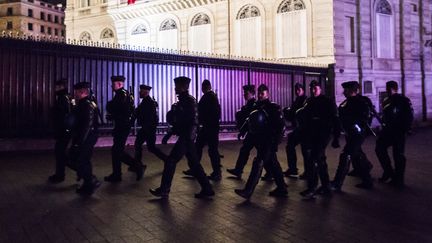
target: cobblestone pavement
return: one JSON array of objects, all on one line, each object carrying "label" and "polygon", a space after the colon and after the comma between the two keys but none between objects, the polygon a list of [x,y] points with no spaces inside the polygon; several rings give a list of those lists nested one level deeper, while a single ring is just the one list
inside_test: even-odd
[{"label": "cobblestone pavement", "polygon": [[[404,191],[397,190],[389,185],[376,182],[374,190],[364,191],[355,187],[359,179],[347,177],[344,193],[327,198],[318,198],[313,201],[303,201],[298,193],[306,187],[304,181],[287,179],[290,196],[286,199],[277,199],[266,196],[273,187],[271,183],[260,182],[250,202],[246,202],[234,194],[233,189],[242,187],[245,182],[227,178],[227,172],[221,182],[213,184],[217,194],[213,200],[194,199],[193,194],[200,189],[194,180],[183,177],[181,171],[188,167],[183,159],[178,165],[169,200],[164,202],[151,196],[147,189],[159,186],[162,168],[162,162],[152,155],[144,154],[148,168],[143,181],[136,182],[134,175],[123,168],[123,182],[116,184],[104,183],[91,198],[82,198],[74,192],[76,185],[74,173],[68,170],[66,182],[52,186],[46,183],[47,176],[52,173],[54,161],[52,152],[16,153],[0,154],[0,242],[360,242],[432,242],[432,164],[432,129],[420,129],[407,139],[407,187]],[[110,149],[98,149],[94,155],[94,172],[101,179],[111,171]],[[241,142],[221,142],[220,150],[224,157],[222,161],[224,169],[233,167]],[[375,142],[373,137],[366,141],[365,150],[374,165],[373,175],[376,179],[382,172],[373,150]],[[328,148],[328,159],[330,175],[334,175],[340,150]],[[286,156],[283,143],[277,156],[286,170]],[[202,162],[208,174],[211,167],[206,154]],[[172,145],[159,145],[167,153]],[[250,170],[250,165],[245,169]]]}]

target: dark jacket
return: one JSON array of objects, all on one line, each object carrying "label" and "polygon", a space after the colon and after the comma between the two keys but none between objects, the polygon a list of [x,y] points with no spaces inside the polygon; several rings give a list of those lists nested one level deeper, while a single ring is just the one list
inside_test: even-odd
[{"label": "dark jacket", "polygon": [[412,105],[410,99],[405,96],[401,94],[394,94],[384,100],[382,104],[382,119],[384,128],[392,131],[396,131],[407,132],[411,128],[413,120],[413,110]]},{"label": "dark jacket", "polygon": [[371,111],[371,105],[370,99],[361,95],[357,95],[355,96],[349,97],[341,103],[338,109],[339,113],[339,116],[343,130],[349,135],[358,134],[362,134],[367,135],[365,134],[369,131],[368,127],[370,123]]},{"label": "dark jacket", "polygon": [[91,133],[97,133],[98,125],[97,106],[95,102],[91,101],[89,97],[79,100],[76,106],[73,111],[73,115],[75,120],[73,129],[72,130],[72,144],[79,146],[83,144]]},{"label": "dark jacket", "polygon": [[281,141],[284,124],[281,113],[281,108],[278,104],[274,103],[267,99],[265,100],[256,102],[253,110],[250,114],[245,124],[240,131],[241,135],[247,132],[251,134],[255,139],[256,143],[262,143],[270,145],[275,150],[277,150],[277,146]]},{"label": "dark jacket", "polygon": [[141,128],[145,129],[152,129],[150,130],[156,129],[159,119],[157,112],[158,105],[156,101],[152,98],[150,96],[146,96],[148,97],[143,98],[141,102],[135,110],[135,116],[137,120],[138,125],[143,127]]},{"label": "dark jacket", "polygon": [[338,118],[337,112],[337,108],[335,102],[331,99],[323,95],[316,97],[309,97],[306,101],[303,107],[297,111],[296,115],[299,126],[299,130],[302,137],[302,141],[306,143],[313,143],[317,142],[322,143],[327,142],[327,141],[332,133],[338,139],[340,132],[340,124]]},{"label": "dark jacket", "polygon": [[284,114],[284,118],[291,123],[293,127],[297,127],[296,113],[298,109],[302,108],[307,98],[306,94],[301,96],[297,96],[293,103],[292,103],[291,107],[288,107],[284,108],[283,112]]},{"label": "dark jacket", "polygon": [[68,122],[67,120],[72,110],[72,107],[71,98],[66,89],[56,92],[56,99],[52,108],[53,122],[55,135],[58,136],[61,134],[67,132],[65,131],[71,128],[68,126]]},{"label": "dark jacket", "polygon": [[219,102],[216,94],[212,91],[207,91],[201,98],[198,104],[198,114],[199,124],[207,128],[214,128],[218,129],[219,127],[219,121],[221,116],[221,112]]},{"label": "dark jacket", "polygon": [[236,124],[238,129],[240,129],[245,122],[248,117],[253,110],[255,105],[256,100],[257,99],[253,98],[249,100],[248,100],[246,104],[245,105],[241,107],[241,109],[236,112]]},{"label": "dark jacket", "polygon": [[131,120],[134,109],[134,101],[133,97],[129,93],[129,92],[122,88],[116,91],[114,96],[112,100],[107,103],[107,111],[111,117],[114,122],[114,128],[120,128],[124,127],[126,128],[131,126]]},{"label": "dark jacket", "polygon": [[172,126],[171,130],[175,135],[187,137],[193,140],[196,138],[198,126],[198,109],[197,105],[196,100],[193,96],[189,95],[188,92],[183,92],[178,95],[178,101],[174,107],[176,108],[172,112]]}]

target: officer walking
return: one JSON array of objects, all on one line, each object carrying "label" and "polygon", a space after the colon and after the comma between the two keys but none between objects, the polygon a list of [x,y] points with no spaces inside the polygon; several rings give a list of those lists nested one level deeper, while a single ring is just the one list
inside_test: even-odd
[{"label": "officer walking", "polygon": [[[325,151],[331,137],[332,131],[334,132],[334,139],[332,145],[334,147],[339,147],[338,137],[340,133],[340,127],[337,115],[337,110],[335,102],[322,94],[321,84],[315,80],[310,82],[310,87],[312,96],[307,99],[304,106],[297,111],[297,115],[301,137],[301,142],[302,152],[305,163],[305,170],[307,181],[307,190],[300,193],[305,199],[313,199],[316,193],[326,195],[331,193]],[[321,181],[321,187],[316,190],[318,182],[318,175]]]},{"label": "officer walking", "polygon": [[[243,85],[243,96],[246,102],[236,114],[236,120],[237,128],[240,130],[252,111],[254,110],[256,100],[255,97],[255,85]],[[237,161],[236,160],[235,168],[231,169],[227,169],[227,172],[233,175],[239,179],[241,179],[242,174],[244,168],[247,163],[250,153],[254,146],[254,142],[248,132],[243,140],[243,144],[240,150]],[[245,135],[240,132],[238,138],[239,140]]]},{"label": "officer walking", "polygon": [[[221,170],[220,157],[218,149],[219,141],[219,130],[220,126],[219,121],[221,116],[221,112],[219,102],[217,96],[213,91],[209,80],[203,80],[201,88],[203,95],[198,103],[198,118],[200,127],[199,128],[198,135],[196,141],[196,147],[198,159],[200,162],[202,157],[202,152],[205,145],[208,145],[208,153],[210,158],[213,171],[208,177],[210,180],[219,181],[221,180]],[[190,169],[184,172],[184,174],[189,175],[193,175]]]},{"label": "officer walking", "polygon": [[168,198],[172,181],[178,161],[186,154],[189,164],[193,174],[201,186],[201,191],[194,196],[197,198],[211,197],[215,194],[210,183],[199,161],[194,141],[197,135],[198,126],[197,105],[195,98],[188,94],[190,78],[182,76],[174,79],[175,85],[175,91],[178,96],[178,103],[174,106],[176,110],[171,110],[167,115],[167,119],[172,126],[171,130],[173,134],[177,135],[178,139],[164,164],[164,168],[160,187],[155,189],[150,189],[150,192],[155,196],[163,198]]},{"label": "officer walking", "polygon": [[282,132],[284,124],[281,115],[281,109],[279,105],[272,103],[269,99],[269,91],[267,85],[261,84],[258,88],[258,100],[254,111],[249,115],[247,123],[248,127],[247,128],[253,142],[254,146],[257,150],[257,157],[253,160],[252,168],[244,189],[236,189],[235,193],[248,200],[252,195],[262,173],[263,166],[273,175],[277,188],[273,190],[269,193],[270,196],[281,197],[286,197],[288,193],[281,168],[276,155],[278,145],[282,136]]},{"label": "officer walking", "polygon": [[[383,125],[382,130],[377,140],[375,149],[377,156],[384,171],[382,176],[379,180],[382,182],[388,182],[391,178],[391,184],[392,184],[399,188],[403,188],[405,184],[404,181],[404,175],[406,163],[406,159],[404,154],[405,150],[405,142],[406,134],[411,128],[413,120],[413,111],[410,99],[403,95],[398,93],[398,83],[394,81],[388,81],[386,84],[386,89],[388,97],[382,102],[382,119]],[[390,158],[387,151],[388,147],[392,147],[395,165],[393,170]]]},{"label": "officer walking", "polygon": [[71,98],[66,87],[68,81],[63,79],[55,82],[55,96],[56,96],[53,108],[52,107],[53,115],[54,134],[55,140],[55,157],[56,161],[55,168],[55,172],[53,175],[49,176],[48,181],[52,183],[59,183],[64,181],[65,177],[65,167],[67,163],[68,159],[66,153],[67,147],[69,143],[71,138],[70,129],[67,125],[67,120],[71,114],[72,108]]},{"label": "officer walking", "polygon": [[134,111],[134,101],[132,96],[124,88],[125,76],[111,76],[112,88],[115,94],[112,100],[107,103],[107,113],[108,111],[107,119],[114,121],[114,127],[112,132],[113,136],[113,145],[111,150],[112,156],[112,163],[113,173],[110,175],[105,177],[104,180],[108,182],[120,182],[122,179],[121,166],[121,162],[133,167],[137,175],[136,179],[139,180],[142,178],[144,172],[141,163],[135,160],[124,151],[127,138],[129,134],[132,122],[132,114]]},{"label": "officer walking", "polygon": [[300,144],[300,134],[299,130],[297,126],[296,115],[296,111],[301,108],[302,108],[307,98],[305,94],[304,87],[301,83],[296,83],[294,87],[295,89],[296,98],[290,108],[284,108],[284,116],[287,121],[291,122],[293,129],[288,135],[287,140],[286,151],[288,166],[288,170],[284,172],[285,176],[292,178],[298,178],[297,157],[295,147]]},{"label": "officer walking", "polygon": [[[167,156],[160,150],[155,146],[156,138],[156,130],[159,119],[157,112],[158,104],[154,99],[150,97],[149,93],[152,87],[147,85],[140,85],[140,98],[142,98],[141,102],[135,110],[135,117],[137,120],[137,124],[142,127],[138,132],[136,136],[135,145],[135,161],[140,162],[142,161],[142,146],[144,142],[146,142],[147,148],[150,152],[154,154],[163,161],[167,160]],[[142,165],[144,171],[147,166]]]},{"label": "officer walking", "polygon": [[363,182],[355,186],[364,189],[371,189],[373,186],[369,168],[369,162],[362,152],[361,147],[370,129],[370,100],[366,97],[359,94],[359,83],[355,81],[351,81],[342,83],[343,93],[346,98],[340,105],[338,109],[340,121],[343,129],[345,131],[346,143],[340,156],[339,164],[333,181],[332,182],[332,189],[336,191],[340,191],[351,164],[353,160],[356,160],[357,166],[356,170],[359,171],[362,181]]},{"label": "officer walking", "polygon": [[92,172],[92,166],[91,159],[94,147],[98,139],[98,114],[96,102],[91,101],[90,92],[90,84],[87,82],[81,82],[74,85],[74,95],[77,102],[76,107],[73,111],[73,115],[75,120],[72,130],[72,145],[70,149],[71,159],[76,166],[78,176],[84,180],[83,184],[75,191],[82,195],[89,195],[93,194],[96,188],[100,186],[100,183]]}]

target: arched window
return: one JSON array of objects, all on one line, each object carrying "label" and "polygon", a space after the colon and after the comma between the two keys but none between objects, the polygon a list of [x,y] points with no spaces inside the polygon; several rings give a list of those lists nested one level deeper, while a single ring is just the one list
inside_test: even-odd
[{"label": "arched window", "polygon": [[134,27],[131,32],[128,43],[134,46],[144,46],[148,47],[150,44],[150,34],[148,29],[146,25],[144,24],[139,24],[135,26]]},{"label": "arched window", "polygon": [[208,15],[204,13],[197,13],[192,20],[189,35],[189,50],[192,51],[210,53],[212,52],[212,41],[211,24],[210,19]]},{"label": "arched window", "polygon": [[236,55],[243,56],[259,58],[263,57],[262,56],[262,34],[261,15],[259,9],[255,6],[249,4],[242,7],[238,13],[236,18],[235,25],[235,48],[234,50]]},{"label": "arched window", "polygon": [[376,34],[376,56],[379,58],[394,58],[395,49],[394,36],[394,20],[391,5],[385,0],[379,0],[375,7],[375,12]]},{"label": "arched window", "polygon": [[108,28],[106,28],[101,32],[100,39],[101,41],[105,43],[114,43],[115,41],[114,33],[112,29]]},{"label": "arched window", "polygon": [[302,0],[284,0],[279,6],[277,10],[276,21],[276,41],[277,49],[276,53],[278,58],[282,58],[307,57],[307,45],[308,41],[307,36],[307,17],[306,6]]},{"label": "arched window", "polygon": [[101,37],[99,38],[103,39],[107,39],[114,38],[114,34],[112,30],[108,28],[105,28],[101,33]]},{"label": "arched window", "polygon": [[158,35],[158,46],[159,48],[170,49],[178,49],[178,30],[176,22],[172,19],[165,19],[161,24]]},{"label": "arched window", "polygon": [[84,41],[91,41],[91,36],[89,32],[85,31],[81,33],[79,37],[79,40]]}]

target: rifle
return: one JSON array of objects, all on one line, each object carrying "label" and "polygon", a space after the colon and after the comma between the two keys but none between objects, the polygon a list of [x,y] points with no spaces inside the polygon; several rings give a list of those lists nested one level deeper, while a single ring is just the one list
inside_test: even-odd
[{"label": "rifle", "polygon": [[96,111],[98,116],[101,123],[99,124],[104,125],[106,124],[104,123],[102,115],[98,105],[97,104],[97,100],[92,89],[90,89],[90,100],[96,104]]}]

